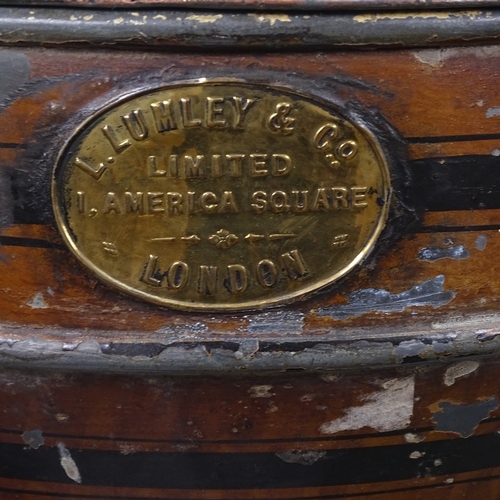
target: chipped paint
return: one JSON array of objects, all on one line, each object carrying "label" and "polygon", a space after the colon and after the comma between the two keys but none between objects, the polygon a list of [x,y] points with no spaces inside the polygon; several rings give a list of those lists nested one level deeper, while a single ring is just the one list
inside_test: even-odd
[{"label": "chipped paint", "polygon": [[121,454],[126,455],[134,454],[141,450],[139,445],[131,444],[119,444],[119,449]]},{"label": "chipped paint", "polygon": [[250,393],[250,398],[270,398],[276,394],[270,392],[273,386],[271,385],[255,385],[257,386],[252,386],[248,391],[249,395]]},{"label": "chipped paint", "polygon": [[274,26],[276,22],[288,23],[291,22],[291,18],[285,14],[248,14],[249,18],[250,17],[256,18],[259,22],[269,22],[271,26]]},{"label": "chipped paint", "polygon": [[171,339],[181,339],[198,338],[200,334],[208,332],[208,327],[205,323],[199,322],[192,323],[187,323],[183,325],[177,325],[167,324],[159,328],[156,333],[168,335]]},{"label": "chipped paint", "polygon": [[26,304],[33,309],[44,309],[48,308],[48,307],[43,298],[43,297],[42,293],[37,293],[33,298],[32,300],[27,302]]},{"label": "chipped paint", "polygon": [[416,459],[420,458],[425,455],[425,452],[413,451],[409,456],[410,459]]},{"label": "chipped paint", "polygon": [[500,116],[500,107],[490,107],[486,112],[486,117],[489,118]]},{"label": "chipped paint", "polygon": [[167,20],[167,17],[161,14],[156,14],[158,15],[153,16],[153,19]]},{"label": "chipped paint", "polygon": [[[480,251],[482,251],[486,248],[487,242],[487,237],[484,235],[480,235],[476,238],[475,245],[476,249]],[[500,156],[500,152],[499,150],[499,154]]]},{"label": "chipped paint", "polygon": [[413,340],[404,341],[400,342],[394,349],[395,358],[403,362],[404,358],[417,356],[421,354],[425,350],[429,347],[425,344],[421,340],[411,339]]},{"label": "chipped paint", "polygon": [[404,378],[387,380],[378,382],[382,390],[361,397],[360,401],[365,402],[364,405],[346,409],[343,417],[322,424],[318,430],[323,434],[332,434],[343,431],[360,429],[368,427],[381,432],[397,430],[407,427],[413,414],[415,381],[414,376]]},{"label": "chipped paint", "polygon": [[187,20],[195,21],[199,23],[214,23],[219,19],[223,18],[224,17],[220,14],[217,14],[213,15],[190,15],[185,18]]},{"label": "chipped paint", "polygon": [[249,326],[247,327],[247,331],[253,333],[276,333],[297,334],[301,334],[303,329],[304,315],[303,313],[292,311],[272,311],[268,312],[245,316],[249,321]]},{"label": "chipped paint", "polygon": [[456,379],[466,376],[474,372],[480,366],[478,362],[474,361],[466,360],[453,365],[446,370],[444,377],[444,385],[450,386],[454,384]]},{"label": "chipped paint", "polygon": [[466,328],[470,329],[474,327],[480,327],[486,325],[498,325],[500,322],[500,314],[483,314],[469,317],[459,316],[450,318],[442,322],[435,322],[431,324],[431,327],[436,330],[449,329]]},{"label": "chipped paint", "polygon": [[[424,49],[416,50],[411,52],[416,59],[423,64],[428,66],[433,69],[440,69],[451,58],[472,56],[479,59],[483,59],[500,56],[500,47],[496,46],[480,46],[478,47],[455,47],[439,49]],[[484,106],[484,101],[480,100],[476,104],[480,107]]]},{"label": "chipped paint", "polygon": [[113,23],[116,25],[123,23],[126,20],[122,17],[120,17],[115,19],[114,18]]},{"label": "chipped paint", "polygon": [[437,308],[450,302],[456,295],[453,291],[445,291],[444,286],[445,276],[439,275],[434,278],[425,280],[408,290],[394,294],[382,289],[364,289],[351,293],[349,296],[347,304],[335,305],[325,308],[318,309],[318,317],[330,316],[334,319],[340,320],[358,316],[370,312],[399,312],[403,311],[409,307],[414,307],[431,306]]},{"label": "chipped paint", "polygon": [[439,260],[448,258],[456,260],[462,260],[466,259],[471,256],[467,249],[462,245],[458,245],[456,246],[443,248],[437,247],[430,247],[422,248],[418,253],[418,259],[421,260],[433,262]]},{"label": "chipped paint", "polygon": [[28,445],[33,449],[37,449],[44,444],[44,438],[41,430],[37,429],[28,430],[23,433],[22,436],[24,443]]},{"label": "chipped paint", "polygon": [[457,12],[450,11],[446,12],[432,11],[427,12],[414,12],[406,13],[408,12],[394,13],[395,12],[388,13],[366,14],[362,14],[354,16],[354,21],[361,23],[375,23],[381,20],[397,20],[420,19],[429,19],[434,18],[434,19],[467,18],[474,19],[483,13],[480,11],[455,11]]},{"label": "chipped paint", "polygon": [[60,463],[67,476],[72,480],[78,483],[82,483],[82,479],[78,468],[69,451],[62,442],[57,443],[57,447],[59,451],[60,459]]},{"label": "chipped paint", "polygon": [[[492,411],[498,409],[499,405],[499,400],[495,395],[490,398],[470,404],[457,404],[453,402],[445,401],[440,401],[437,405],[438,410],[433,415],[433,420],[436,424],[435,431],[448,432],[456,433],[465,438],[473,435],[476,428],[482,420],[486,419]],[[432,412],[436,405],[431,405],[430,408]]]},{"label": "chipped paint", "polygon": [[309,466],[324,458],[326,454],[326,451],[311,451],[293,450],[295,451],[281,452],[275,453],[276,456],[282,460],[287,463],[301,464],[302,465]]},{"label": "chipped paint", "polygon": [[408,443],[417,444],[423,441],[424,439],[424,437],[420,435],[413,433],[406,433],[404,436],[405,441]]},{"label": "chipped paint", "polygon": [[433,68],[439,68],[443,66],[444,62],[442,50],[436,49],[425,49],[421,50],[412,52],[415,58],[420,62],[425,65],[427,65]]},{"label": "chipped paint", "polygon": [[89,21],[93,19],[94,15],[90,14],[92,15],[85,15],[83,18],[84,20]]}]

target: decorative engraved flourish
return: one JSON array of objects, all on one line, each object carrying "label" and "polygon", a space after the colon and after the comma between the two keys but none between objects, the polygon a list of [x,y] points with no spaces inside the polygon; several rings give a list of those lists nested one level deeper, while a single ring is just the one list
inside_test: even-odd
[{"label": "decorative engraved flourish", "polygon": [[229,248],[238,242],[239,238],[235,235],[224,229],[219,229],[216,233],[211,235],[208,239],[210,243],[214,245],[218,248],[225,249]]},{"label": "decorative engraved flourish", "polygon": [[276,112],[272,114],[269,118],[268,124],[270,129],[274,132],[278,132],[284,135],[288,135],[292,134],[294,129],[295,119],[290,117],[289,116],[291,109],[291,105],[287,103],[279,103],[276,107]]},{"label": "decorative engraved flourish", "polygon": [[273,241],[292,238],[296,236],[295,234],[287,233],[277,233],[275,234],[270,234],[269,237],[270,240]]},{"label": "decorative engraved flourish", "polygon": [[110,242],[103,241],[102,243],[103,245],[104,251],[109,254],[114,256],[118,255],[118,250],[115,244],[114,244]]},{"label": "decorative engraved flourish", "polygon": [[[192,236],[188,236],[180,237],[179,239],[184,242],[188,244],[195,244],[199,243],[201,240],[200,236],[194,235],[190,235]],[[159,237],[157,238],[152,238],[151,241],[157,241],[172,242],[176,241],[177,237]]]},{"label": "decorative engraved flourish", "polygon": [[248,243],[254,243],[255,241],[259,241],[264,239],[265,237],[265,235],[256,234],[252,233],[249,233],[244,237],[245,239]]},{"label": "decorative engraved flourish", "polygon": [[[270,241],[274,241],[283,239],[287,239],[295,237],[297,235],[290,233],[275,233],[269,235],[268,238]],[[266,239],[266,235],[250,233],[244,237],[247,242],[251,244],[257,241],[260,241]]]},{"label": "decorative engraved flourish", "polygon": [[335,237],[334,238],[332,245],[335,248],[340,248],[345,246],[349,237],[349,235],[347,234],[342,234]]},{"label": "decorative engraved flourish", "polygon": [[196,244],[200,242],[201,240],[201,238],[196,235],[190,235],[192,236],[181,237],[181,240],[189,244]]}]

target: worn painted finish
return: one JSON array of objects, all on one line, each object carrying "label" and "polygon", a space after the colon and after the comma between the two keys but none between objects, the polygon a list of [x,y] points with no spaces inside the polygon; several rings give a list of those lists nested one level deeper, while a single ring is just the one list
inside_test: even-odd
[{"label": "worn painted finish", "polygon": [[[50,6],[71,6],[95,8],[103,7],[108,8],[176,7],[199,9],[203,8],[218,9],[249,9],[280,10],[284,9],[303,10],[351,10],[380,9],[401,9],[405,10],[437,8],[459,8],[496,6],[497,2],[493,0],[42,0],[23,0],[23,5]],[[0,0],[0,5],[13,5],[12,0]]]},{"label": "worn painted finish", "polygon": [[[451,363],[352,372],[332,371],[321,374],[292,373],[214,377],[140,377],[80,374],[24,373],[16,370],[0,372],[0,398],[3,410],[0,414],[0,495],[29,495],[33,498],[61,494],[70,499],[84,494],[93,498],[266,498],[370,498],[379,491],[380,498],[434,498],[437,493],[449,495],[488,495],[499,488],[498,423],[500,416],[497,376],[498,362],[475,358],[475,369],[468,372]],[[443,383],[452,369],[457,376],[452,386]]]},{"label": "worn painted finish", "polygon": [[[30,361],[37,366],[55,365],[66,368],[146,371],[221,370],[242,367],[266,370],[299,367],[353,366],[361,360],[378,365],[404,361],[409,352],[425,360],[446,355],[497,351],[497,313],[500,284],[491,273],[499,247],[497,156],[493,155],[498,138],[499,116],[486,117],[487,110],[497,105],[495,85],[500,75],[500,53],[496,46],[412,51],[339,52],[235,55],[143,53],[123,51],[26,48],[4,49],[12,68],[19,68],[19,88],[14,90],[6,70],[4,110],[0,118],[3,142],[0,149],[2,184],[2,264],[6,272],[1,276],[2,362],[12,365]],[[121,296],[100,283],[74,261],[58,235],[50,206],[50,177],[57,153],[77,125],[102,105],[139,88],[150,88],[190,78],[220,78],[229,72],[235,78],[272,82],[343,104],[380,139],[390,159],[397,202],[384,235],[364,265],[337,286],[308,300],[275,311],[209,315],[173,312]],[[455,74],[472,69],[480,85],[468,89],[465,99],[455,100],[463,84]],[[36,261],[36,268],[25,264]]]},{"label": "worn painted finish", "polygon": [[500,12],[496,9],[435,10],[398,13],[380,11],[367,13],[343,12],[332,14],[326,11],[278,13],[256,12],[234,12],[222,14],[218,11],[168,10],[121,11],[104,9],[91,11],[68,8],[25,8],[0,7],[0,45],[59,45],[63,43],[82,46],[125,48],[140,47],[155,47],[239,49],[244,50],[281,50],[330,49],[334,47],[350,48],[371,47],[422,47],[458,43],[464,44],[493,43],[499,40]]},{"label": "worn painted finish", "polygon": [[[48,9],[4,9],[1,18],[0,93],[0,498],[30,500],[57,498],[285,499],[356,498],[386,499],[499,498],[500,492],[499,418],[500,281],[497,266],[500,243],[500,185],[498,181],[500,126],[498,12],[436,15],[312,15],[245,15],[181,11],[181,22],[170,19],[171,11],[143,11],[168,19],[144,20],[126,11],[63,10],[59,16],[75,27],[69,37]],[[58,234],[50,205],[51,172],[60,149],[81,122],[105,105],[129,93],[191,79],[228,77],[287,87],[339,105],[379,138],[389,159],[395,200],[385,232],[367,260],[340,284],[308,300],[275,309],[234,314],[202,314],[175,312],[123,296],[104,286],[74,260]],[[415,48],[448,39],[457,26],[456,40],[468,43],[489,25],[488,46]],[[383,44],[396,42],[410,26],[416,29],[405,50],[384,50]],[[356,25],[356,43],[377,43],[378,51],[352,51],[347,34]],[[339,39],[331,26],[336,22],[346,30]],[[302,28],[311,27],[313,38],[300,38]],[[444,29],[436,40],[428,37],[438,25]],[[246,45],[244,54],[222,49]],[[255,38],[237,39],[245,29]],[[39,46],[50,35],[50,47]],[[264,38],[278,33],[274,43]]]}]

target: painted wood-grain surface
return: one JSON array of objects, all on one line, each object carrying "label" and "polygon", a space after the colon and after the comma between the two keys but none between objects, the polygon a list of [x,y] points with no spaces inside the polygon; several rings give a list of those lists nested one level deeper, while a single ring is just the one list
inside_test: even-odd
[{"label": "painted wood-grain surface", "polygon": [[[455,316],[489,313],[497,310],[500,286],[496,265],[500,235],[498,163],[500,149],[500,100],[496,85],[500,71],[500,52],[494,47],[412,51],[229,55],[151,53],[25,49],[16,49],[5,59],[13,68],[17,63],[29,68],[29,75],[5,96],[0,121],[2,140],[0,147],[1,176],[4,193],[1,211],[2,274],[0,278],[0,313],[3,321],[16,324],[77,329],[91,328],[118,332],[112,336],[141,331],[146,339],[164,325],[203,322],[214,336],[244,332],[251,315],[202,315],[177,313],[124,297],[98,282],[74,260],[58,236],[51,210],[50,180],[57,153],[79,123],[104,104],[136,90],[204,76],[213,78],[246,75],[252,81],[264,79],[293,87],[298,78],[311,83],[309,88],[363,109],[377,126],[390,128],[397,139],[393,146],[386,137],[383,145],[393,158],[396,195],[410,208],[403,228],[391,219],[388,224],[396,234],[389,245],[378,243],[374,256],[339,285],[307,301],[294,304],[293,310],[303,313],[302,332],[314,334],[368,326],[377,329],[428,324]],[[394,298],[429,280],[439,288],[436,278],[442,276],[441,291],[454,297],[450,300],[416,300],[392,312],[372,306],[339,320],[330,312],[351,306],[359,290],[385,290]],[[425,260],[427,248],[440,250],[447,259]],[[459,249],[458,257],[452,258],[448,248]]]}]

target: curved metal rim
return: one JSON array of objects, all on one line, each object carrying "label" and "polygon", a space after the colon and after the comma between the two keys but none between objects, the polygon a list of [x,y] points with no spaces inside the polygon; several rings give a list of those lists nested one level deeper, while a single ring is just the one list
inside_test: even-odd
[{"label": "curved metal rim", "polygon": [[319,11],[310,13],[256,12],[209,10],[122,10],[26,7],[0,7],[0,44],[31,46],[89,45],[104,48],[150,47],[160,49],[164,47],[240,50],[306,50],[334,48],[416,47],[441,46],[448,43],[475,43],[496,42],[500,40],[500,10],[438,10],[395,12],[382,11],[352,12]]}]

